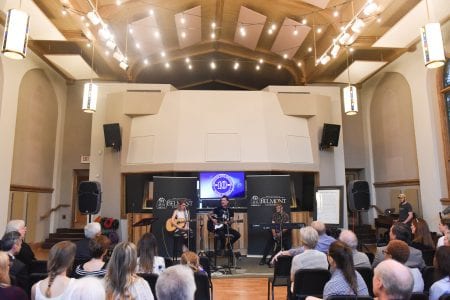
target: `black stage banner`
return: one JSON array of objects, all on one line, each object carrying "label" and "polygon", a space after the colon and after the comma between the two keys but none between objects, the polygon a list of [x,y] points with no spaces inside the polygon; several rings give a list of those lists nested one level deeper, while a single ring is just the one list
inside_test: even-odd
[{"label": "black stage banner", "polygon": [[[171,218],[173,211],[177,208],[179,199],[187,199],[189,213],[191,220],[196,220],[196,208],[198,207],[197,184],[197,177],[166,177],[154,176],[154,191],[153,200],[154,198],[153,216],[159,219],[152,225],[152,232],[155,236],[158,242],[158,250],[160,256],[171,257],[173,256],[173,243],[174,245],[173,233],[166,232],[165,225],[167,219]],[[195,243],[196,223],[192,222],[189,227],[193,230],[194,237],[190,241],[189,248],[195,252]],[[178,249],[178,253],[182,252]]]},{"label": "black stage banner", "polygon": [[252,225],[265,224],[271,223],[273,211],[274,213],[276,203],[282,203],[286,213],[290,214],[291,195],[290,182],[290,175],[247,175],[247,193],[249,201],[248,204],[248,241],[248,255],[261,255],[264,249],[268,238],[270,237],[267,229],[253,228]]}]

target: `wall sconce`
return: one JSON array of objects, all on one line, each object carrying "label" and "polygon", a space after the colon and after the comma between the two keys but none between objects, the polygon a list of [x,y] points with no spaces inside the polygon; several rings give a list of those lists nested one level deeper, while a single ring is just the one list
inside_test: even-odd
[{"label": "wall sconce", "polygon": [[28,39],[29,21],[29,17],[27,13],[23,11],[16,9],[10,9],[8,12],[6,21],[5,26],[4,36],[2,48],[2,52],[6,57],[17,60],[22,59],[26,57],[26,52]]}]

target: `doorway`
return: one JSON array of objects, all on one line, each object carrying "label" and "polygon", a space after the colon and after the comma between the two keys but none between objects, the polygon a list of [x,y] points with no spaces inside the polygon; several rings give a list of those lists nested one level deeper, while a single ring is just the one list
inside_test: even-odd
[{"label": "doorway", "polygon": [[87,215],[81,214],[78,208],[78,189],[80,182],[89,180],[89,169],[82,169],[80,170],[74,170],[73,176],[72,195],[72,228],[83,228],[87,223]]}]

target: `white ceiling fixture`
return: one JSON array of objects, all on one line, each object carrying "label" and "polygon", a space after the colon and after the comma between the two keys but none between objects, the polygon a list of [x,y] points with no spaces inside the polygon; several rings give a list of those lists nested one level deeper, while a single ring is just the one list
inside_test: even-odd
[{"label": "white ceiling fixture", "polygon": [[22,10],[16,9],[10,9],[8,12],[5,24],[3,44],[2,45],[2,52],[6,57],[17,60],[22,59],[26,57],[27,46],[28,40],[28,31],[30,18],[28,14]]},{"label": "white ceiling fixture", "polygon": [[181,49],[188,47],[201,42],[201,6],[200,5],[176,14],[174,15],[176,27],[179,45]]},{"label": "white ceiling fixture", "polygon": [[428,23],[420,29],[421,35],[422,47],[423,51],[425,66],[429,68],[435,68],[443,66],[445,64],[446,60],[440,24],[436,22],[430,24],[430,18],[428,5],[428,1],[425,0],[426,3]]}]

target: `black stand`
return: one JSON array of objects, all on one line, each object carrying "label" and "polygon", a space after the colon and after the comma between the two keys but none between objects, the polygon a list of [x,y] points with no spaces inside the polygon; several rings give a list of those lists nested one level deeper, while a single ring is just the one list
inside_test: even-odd
[{"label": "black stand", "polygon": [[204,239],[203,235],[204,235],[203,231],[204,223],[203,219],[200,219],[200,234],[201,232],[200,239],[200,251],[198,252],[198,256],[201,257],[206,256],[206,254],[204,250]]},{"label": "black stand", "polygon": [[137,227],[146,226],[146,231],[149,232],[150,227],[154,222],[158,220],[158,218],[157,217],[154,217],[150,218],[146,218],[142,219],[131,226],[133,227]]}]

